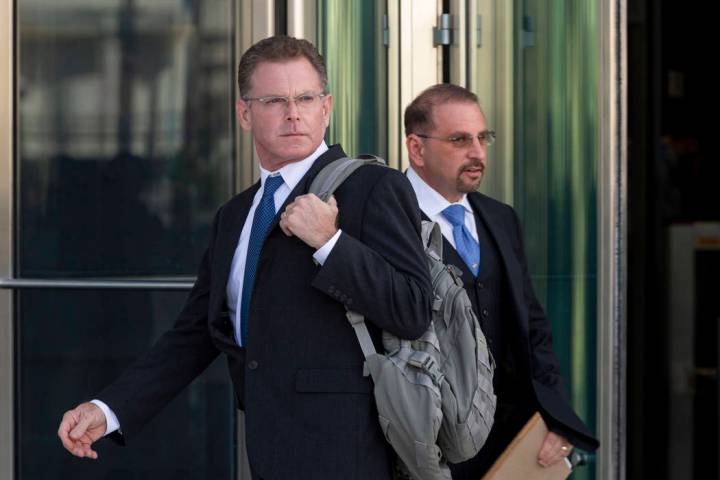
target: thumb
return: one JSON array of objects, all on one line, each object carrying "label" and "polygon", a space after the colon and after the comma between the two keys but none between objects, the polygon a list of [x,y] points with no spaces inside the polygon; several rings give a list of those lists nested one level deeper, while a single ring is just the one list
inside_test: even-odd
[{"label": "thumb", "polygon": [[329,198],[327,203],[331,206],[337,208],[337,203],[335,198],[332,194]]},{"label": "thumb", "polygon": [[89,414],[83,413],[80,418],[76,426],[70,431],[69,435],[72,439],[77,440],[81,438],[87,431],[91,426],[93,419]]}]

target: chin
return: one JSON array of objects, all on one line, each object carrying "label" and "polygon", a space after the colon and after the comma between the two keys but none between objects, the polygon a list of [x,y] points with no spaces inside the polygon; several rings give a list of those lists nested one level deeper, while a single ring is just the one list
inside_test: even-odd
[{"label": "chin", "polygon": [[475,182],[464,182],[458,187],[458,191],[465,193],[469,193],[476,192],[479,188],[482,179],[480,179]]}]

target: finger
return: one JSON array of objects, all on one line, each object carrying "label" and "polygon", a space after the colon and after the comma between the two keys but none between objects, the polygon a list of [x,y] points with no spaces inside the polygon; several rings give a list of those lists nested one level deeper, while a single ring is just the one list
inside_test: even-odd
[{"label": "finger", "polygon": [[286,219],[282,219],[279,223],[279,225],[284,234],[289,237],[293,235],[292,231],[291,231]]},{"label": "finger", "polygon": [[332,207],[337,208],[337,202],[333,194],[329,198],[327,203]]},{"label": "finger", "polygon": [[554,445],[553,450],[546,456],[548,457],[544,459],[544,463],[547,467],[553,465],[561,461],[568,456],[571,450],[571,445],[566,444],[563,442]]},{"label": "finger", "polygon": [[538,454],[538,461],[541,465],[545,466],[550,465],[552,460],[558,453],[562,444],[561,439],[556,435],[552,433],[554,432],[549,432],[546,436],[544,440],[539,453]]},{"label": "finger", "polygon": [[552,443],[547,440],[542,444],[539,454],[538,452],[538,461],[542,464],[548,461],[553,454],[554,450]]},{"label": "finger", "polygon": [[97,459],[98,455],[96,451],[91,448],[91,444],[87,443],[83,443],[82,445],[83,449],[83,453],[85,457],[93,459]]},{"label": "finger", "polygon": [[72,428],[76,425],[76,420],[71,411],[67,411],[64,415],[58,430],[58,435],[63,445],[67,450],[72,451],[75,446],[75,442],[69,437],[69,433]]}]

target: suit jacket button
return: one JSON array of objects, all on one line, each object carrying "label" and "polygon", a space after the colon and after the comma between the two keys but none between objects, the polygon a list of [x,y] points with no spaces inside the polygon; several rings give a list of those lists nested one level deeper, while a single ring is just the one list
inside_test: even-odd
[{"label": "suit jacket button", "polygon": [[485,287],[484,283],[483,282],[479,282],[478,281],[477,286],[480,289],[484,289]]},{"label": "suit jacket button", "polygon": [[248,367],[250,370],[254,370],[257,369],[258,365],[258,362],[254,360],[252,360],[248,362]]},{"label": "suit jacket button", "polygon": [[484,316],[488,316],[489,312],[487,309],[483,309],[482,311],[482,315]]}]

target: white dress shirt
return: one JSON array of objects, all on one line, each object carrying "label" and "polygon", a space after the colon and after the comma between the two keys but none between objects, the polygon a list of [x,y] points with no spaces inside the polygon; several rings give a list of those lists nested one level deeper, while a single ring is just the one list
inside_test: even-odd
[{"label": "white dress shirt", "polygon": [[[241,336],[239,320],[236,313],[240,310],[241,294],[243,283],[247,249],[255,211],[262,197],[266,179],[270,176],[281,175],[284,182],[274,193],[275,210],[277,212],[287,199],[291,192],[311,167],[316,159],[328,150],[327,144],[323,141],[311,155],[302,161],[291,163],[274,172],[270,172],[260,166],[260,177],[261,185],[256,193],[242,229],[232,262],[230,273],[226,288],[227,304],[238,344],[240,344]],[[107,426],[105,436],[121,428],[114,412],[102,401],[95,399],[90,402],[100,407],[105,416]],[[313,257],[320,265],[324,263],[339,238],[342,231],[338,230],[334,236],[314,253]]]},{"label": "white dress shirt", "polygon": [[[454,248],[456,248],[453,232],[452,224],[446,219],[442,213],[444,209],[453,204],[446,199],[430,186],[409,166],[406,175],[415,192],[420,207],[424,214],[431,220],[439,224],[443,235]],[[465,213],[464,219],[465,225],[476,242],[478,238],[474,214],[465,193],[457,204],[463,205]]]}]

